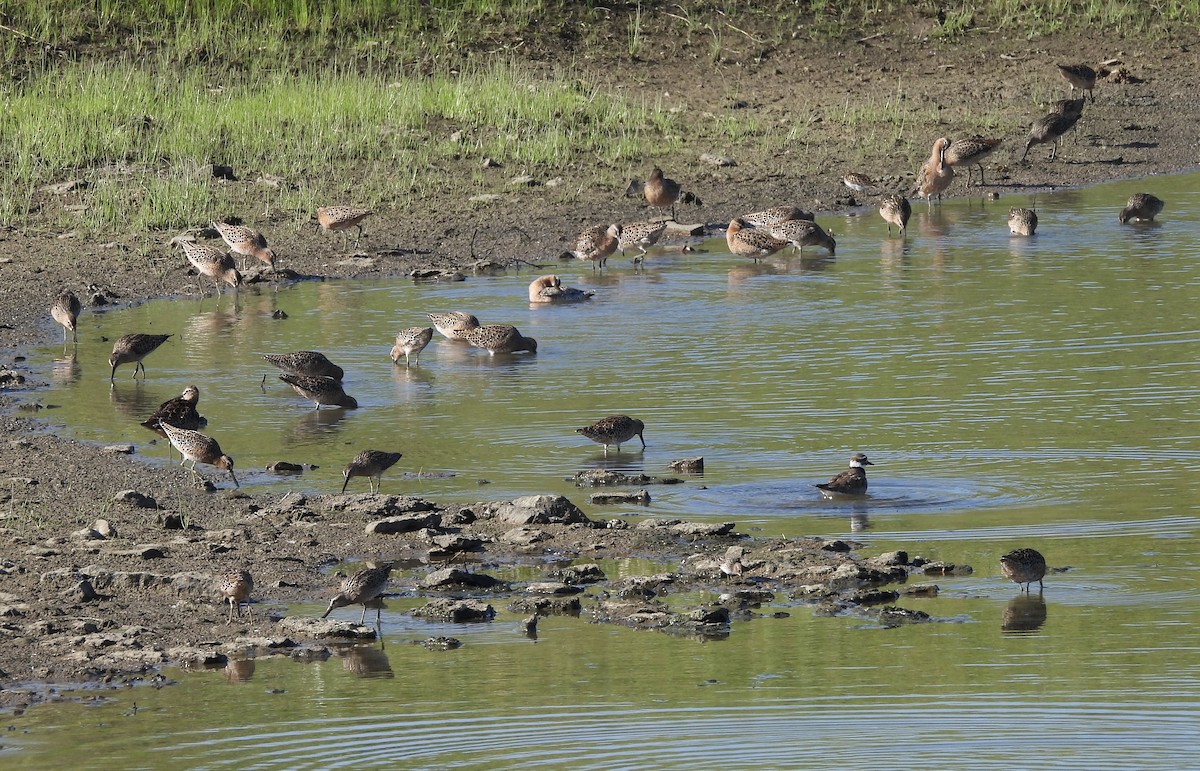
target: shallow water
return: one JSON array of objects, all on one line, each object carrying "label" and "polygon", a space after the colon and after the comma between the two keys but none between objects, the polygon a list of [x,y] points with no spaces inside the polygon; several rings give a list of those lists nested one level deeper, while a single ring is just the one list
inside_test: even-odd
[{"label": "shallow water", "polygon": [[[74,435],[106,443],[134,442],[142,456],[168,464],[167,448],[138,424],[160,402],[197,383],[210,432],[235,459],[242,484],[274,490],[336,491],[342,465],[362,447],[400,450],[405,456],[384,478],[383,490],[447,501],[497,500],[535,492],[565,493],[596,518],[653,515],[736,522],[741,532],[855,537],[872,553],[894,548],[975,566],[974,575],[939,580],[940,598],[905,601],[944,623],[886,630],[856,618],[819,618],[781,596],[771,608],[791,615],[736,623],[728,640],[705,643],[549,617],[536,644],[519,636],[511,612],[482,627],[430,625],[402,613],[417,600],[393,600],[384,616],[385,652],[363,663],[340,658],[319,665],[260,659],[249,682],[233,683],[216,673],[176,673],[182,687],[128,691],[97,706],[55,705],[32,709],[8,736],[0,758],[35,765],[105,758],[123,766],[266,767],[396,766],[433,767],[568,766],[590,768],[757,766],[1132,767],[1179,760],[1200,728],[1196,473],[1200,460],[1196,242],[1200,175],[1182,175],[1037,196],[1040,231],[1032,240],[1007,235],[1007,209],[1028,199],[954,201],[932,211],[917,203],[908,239],[889,238],[874,211],[820,219],[838,233],[837,259],[780,259],[755,266],[725,253],[723,238],[704,241],[692,255],[653,253],[641,274],[617,255],[602,277],[577,264],[551,266],[566,283],[598,292],[585,306],[531,308],[523,301],[531,273],[447,284],[324,282],[215,298],[166,301],[84,317],[73,368],[54,345],[38,352],[55,387],[37,397],[61,408],[43,413]],[[491,358],[437,337],[413,368],[394,367],[387,355],[397,328],[426,324],[424,313],[454,309],[517,327],[539,340],[539,354]],[[568,479],[577,470],[602,466],[663,476],[670,460],[703,454],[707,472],[680,485],[650,487],[650,507],[592,507]],[[259,353],[320,349],[343,366],[360,410],[316,410],[281,383]],[[178,337],[147,359],[149,378],[135,385],[127,365],[109,390],[106,337],[132,332],[175,332]],[[1040,602],[999,577],[997,557],[1015,546],[1036,546],[1055,569]],[[648,447],[627,446],[608,456],[573,430],[614,412],[644,419]],[[841,469],[855,450],[871,455],[871,494],[862,501],[824,501],[811,486]],[[1158,225],[1120,226],[1115,215],[1129,193],[1146,189],[1169,201]],[[434,654],[404,642],[449,633],[467,643],[458,651]],[[261,469],[278,459],[320,466],[298,477],[278,478]],[[609,575],[654,571],[658,565],[604,564]],[[90,727],[86,753],[65,738]],[[228,476],[200,467],[221,487]]]}]

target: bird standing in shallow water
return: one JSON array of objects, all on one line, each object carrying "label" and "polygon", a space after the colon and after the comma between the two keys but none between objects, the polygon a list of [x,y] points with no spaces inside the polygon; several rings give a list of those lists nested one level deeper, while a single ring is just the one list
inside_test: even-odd
[{"label": "bird standing in shallow water", "polygon": [[343,232],[344,239],[348,241],[347,231],[351,228],[357,228],[357,234],[355,242],[356,249],[362,234],[362,220],[373,214],[374,210],[344,206],[319,207],[316,211],[316,216],[319,227],[327,232]]},{"label": "bird standing in shallow water", "polygon": [[968,178],[967,185],[970,186],[972,173],[971,166],[978,166],[980,170],[980,186],[984,186],[984,175],[982,162],[994,152],[1003,141],[998,138],[986,138],[977,135],[969,138],[956,140],[947,147],[944,156],[945,163],[952,167],[963,166],[968,167]]},{"label": "bird standing in shallow water", "polygon": [[1030,585],[1036,580],[1039,584],[1039,589],[1044,589],[1043,580],[1047,568],[1044,556],[1037,551],[1029,548],[1020,548],[1003,555],[1000,559],[1002,574],[1014,582],[1024,586],[1026,592],[1030,591]]},{"label": "bird standing in shallow water", "polygon": [[341,491],[344,495],[351,477],[358,476],[366,476],[369,480],[369,486],[372,493],[378,493],[382,473],[395,464],[403,455],[398,452],[389,452],[374,450],[364,450],[356,455],[354,459],[343,468],[344,483]]},{"label": "bird standing in shallow water", "polygon": [[949,144],[949,139],[942,137],[935,141],[930,156],[919,170],[916,186],[910,195],[925,198],[930,208],[934,195],[940,200],[942,193],[949,187],[953,180],[954,174],[953,168],[945,163],[944,157],[945,151]]},{"label": "bird standing in shallow water", "polygon": [[627,250],[637,248],[640,256],[646,255],[648,249],[658,243],[667,226],[666,220],[659,222],[641,222],[623,226],[619,238],[618,247],[624,257]]},{"label": "bird standing in shallow water", "polygon": [[615,445],[618,453],[622,444],[637,436],[641,442],[643,450],[646,446],[643,435],[644,427],[643,421],[624,415],[617,415],[604,418],[586,427],[576,429],[576,433],[580,434],[592,441],[604,445],[604,453],[606,457],[609,445]]},{"label": "bird standing in shallow water", "polygon": [[1164,209],[1164,202],[1152,194],[1146,193],[1135,193],[1128,198],[1125,208],[1119,213],[1119,221],[1123,224],[1131,220],[1138,221],[1151,221]]},{"label": "bird standing in shallow water", "polygon": [[64,328],[64,345],[67,340],[67,334],[69,330],[73,342],[77,342],[77,320],[82,310],[82,304],[76,295],[69,290],[65,290],[56,297],[50,308],[51,317]]},{"label": "bird standing in shallow water", "polygon": [[643,194],[647,202],[652,206],[658,208],[665,208],[670,207],[672,222],[676,219],[675,205],[680,202],[697,206],[702,206],[701,199],[692,193],[683,191],[679,183],[672,179],[665,177],[661,168],[655,166],[643,186]]},{"label": "bird standing in shallow water", "polygon": [[134,374],[135,379],[139,368],[143,373],[145,379],[145,368],[142,360],[165,342],[172,334],[131,334],[120,337],[115,343],[109,361],[112,370],[109,382],[115,381],[115,372],[117,367],[123,363],[136,362]]},{"label": "bird standing in shallow water", "polygon": [[1026,236],[1031,236],[1035,233],[1038,223],[1038,219],[1035,212],[1026,208],[1010,208],[1008,222],[1011,234]]},{"label": "bird standing in shallow water", "polygon": [[1056,66],[1060,74],[1070,85],[1072,95],[1076,89],[1085,91],[1094,103],[1094,94],[1093,90],[1097,79],[1097,71],[1086,64],[1065,65],[1059,64]]},{"label": "bird standing in shallow water", "polygon": [[214,247],[189,241],[183,240],[179,242],[188,261],[199,273],[213,280],[217,294],[221,294],[221,282],[227,283],[236,289],[242,284],[242,276],[236,268],[233,258],[228,254]]},{"label": "bird standing in shallow water", "polygon": [[812,220],[788,220],[773,226],[770,230],[770,235],[774,238],[785,240],[789,242],[803,255],[803,246],[821,246],[828,250],[829,254],[834,254],[836,249],[836,240]]},{"label": "bird standing in shallow water", "polygon": [[868,485],[865,465],[873,465],[864,454],[858,453],[851,458],[848,469],[836,475],[828,482],[815,485],[825,497],[832,497],[836,494],[845,495],[864,495],[867,491]]},{"label": "bird standing in shallow water", "polygon": [[813,212],[806,212],[796,206],[777,206],[737,217],[745,224],[758,228],[769,229],[783,222],[791,220],[815,220]]},{"label": "bird standing in shallow water", "polygon": [[[326,618],[334,609],[354,604],[363,604],[363,610],[360,625],[364,623],[368,603],[378,599],[386,589],[392,567],[391,563],[386,563],[381,566],[361,569],[343,581],[339,593],[332,598],[327,609],[321,618]],[[376,604],[378,625],[380,622],[381,606]]]},{"label": "bird standing in shallow water", "polygon": [[511,325],[496,324],[482,326],[467,333],[465,340],[474,347],[486,349],[492,355],[499,353],[506,354],[527,351],[531,353],[537,353],[537,341],[533,338],[523,336],[516,327]]},{"label": "bird standing in shallow water", "polygon": [[892,224],[899,228],[901,234],[905,236],[907,223],[911,215],[911,206],[907,198],[896,194],[884,194],[880,200],[879,211],[880,215],[888,224],[888,231],[890,236]]},{"label": "bird standing in shallow water", "polygon": [[427,316],[433,324],[438,333],[451,340],[465,340],[468,333],[480,327],[479,319],[471,314],[459,311],[454,311],[446,313],[431,313]]},{"label": "bird standing in shallow water", "polygon": [[419,355],[433,338],[433,327],[415,327],[403,329],[398,333],[393,347],[390,353],[393,362],[398,364],[400,357],[404,356],[407,366],[411,366],[410,357],[412,357],[419,366]]},{"label": "bird standing in shallow water", "polygon": [[312,377],[329,377],[339,381],[343,380],[344,372],[342,368],[334,364],[322,353],[313,351],[296,351],[291,353],[281,354],[264,354],[263,358],[279,369],[289,374]]},{"label": "bird standing in shallow water", "polygon": [[741,218],[734,218],[729,224],[726,234],[728,247],[731,253],[740,256],[750,256],[756,263],[759,258],[764,258],[774,254],[789,245],[789,241],[772,237],[767,231],[746,227],[746,223]]},{"label": "bird standing in shallow water", "polygon": [[181,467],[188,460],[192,461],[191,471],[198,476],[195,467],[199,461],[228,471],[236,487],[240,487],[234,472],[234,460],[223,452],[218,442],[210,437],[193,430],[178,428],[160,420],[159,424],[170,442],[183,456]]},{"label": "bird standing in shallow water", "polygon": [[207,420],[198,413],[197,407],[200,396],[198,386],[190,385],[185,388],[180,396],[174,397],[162,403],[149,418],[140,424],[166,438],[167,434],[161,425],[162,421],[168,423],[174,427],[190,430],[197,430],[207,425]]},{"label": "bird standing in shallow water", "polygon": [[623,230],[620,225],[614,223],[607,226],[597,225],[587,228],[577,236],[574,249],[572,253],[577,259],[591,261],[593,270],[598,266],[602,270],[608,257],[617,250]]},{"label": "bird standing in shallow water", "polygon": [[285,373],[278,376],[281,380],[291,385],[296,392],[314,403],[315,409],[319,409],[323,404],[348,409],[356,409],[359,405],[354,398],[345,393],[340,382],[330,377],[316,377],[296,375]]},{"label": "bird standing in shallow water", "polygon": [[229,604],[229,615],[227,623],[232,623],[235,610],[240,617],[242,613],[242,604],[244,603],[252,622],[253,616],[249,601],[254,586],[251,574],[245,570],[229,572],[220,578],[218,586],[223,601]]},{"label": "bird standing in shallow water", "polygon": [[[256,258],[266,265],[271,271],[275,272],[275,255],[262,234],[251,228],[214,221],[210,224],[216,229],[231,251],[246,258]],[[241,269],[245,270],[245,258]]]},{"label": "bird standing in shallow water", "polygon": [[531,282],[528,288],[529,303],[552,303],[565,304],[581,302],[589,299],[596,293],[571,287],[563,287],[558,275],[543,275]]}]

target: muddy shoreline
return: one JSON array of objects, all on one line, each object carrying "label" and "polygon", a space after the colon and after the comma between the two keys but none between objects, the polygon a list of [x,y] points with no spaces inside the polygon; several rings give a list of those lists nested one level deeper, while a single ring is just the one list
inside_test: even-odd
[{"label": "muddy shoreline", "polygon": [[[173,664],[209,664],[266,651],[288,637],[311,655],[326,644],[312,629],[280,627],[276,620],[290,603],[325,601],[336,589],[328,567],[345,560],[394,559],[421,566],[396,572],[391,591],[434,596],[479,595],[498,609],[541,612],[580,612],[597,620],[698,635],[717,634],[771,592],[873,617],[926,574],[956,568],[921,564],[916,555],[878,555],[838,541],[746,537],[733,529],[655,520],[652,513],[635,506],[550,515],[495,502],[459,507],[397,496],[277,496],[246,490],[205,492],[175,467],[151,467],[137,458],[66,438],[16,406],[35,401],[48,373],[27,367],[25,347],[56,342],[62,333],[48,318],[49,302],[63,287],[105,293],[122,305],[180,293],[197,281],[166,243],[173,234],[114,234],[94,239],[31,227],[1,233],[0,363],[25,380],[0,391],[0,540],[0,707],[16,708],[49,697],[44,683],[137,681]],[[665,91],[699,104],[712,81],[728,82],[763,119],[820,111],[885,93],[903,78],[910,99],[999,99],[1011,103],[1012,125],[1001,130],[1005,148],[987,163],[989,186],[969,189],[956,182],[952,195],[992,196],[1188,170],[1200,160],[1200,97],[1186,90],[1198,58],[1185,44],[1078,38],[1031,42],[981,38],[979,45],[938,46],[899,34],[824,61],[801,49],[776,53],[767,61],[595,61],[596,70],[649,99]],[[599,221],[642,221],[652,213],[615,187],[587,187],[568,199],[538,178],[531,187],[502,187],[495,201],[483,205],[432,193],[370,220],[362,257],[354,258],[285,213],[246,222],[270,233],[285,269],[340,280],[405,276],[416,270],[462,271],[471,280],[488,280],[470,269],[481,258],[529,272],[533,263],[554,270],[579,229]],[[856,205],[839,181],[851,155],[848,147],[795,145],[780,153],[751,143],[733,148],[706,143],[667,170],[703,195],[705,207],[694,211],[715,233],[737,214],[786,203],[829,213]],[[1056,61],[1099,61],[1120,56],[1130,77],[1100,86],[1075,137],[1064,141],[1057,161],[1046,162],[1047,147],[1034,147],[1026,164],[1017,163],[1031,118],[1030,92],[1065,98],[1066,86],[1041,70]],[[448,560],[468,571],[480,563],[543,565],[544,581],[588,588],[580,608],[526,585],[481,594],[477,587],[420,584]],[[564,563],[638,555],[684,567],[638,586],[562,576]],[[227,625],[211,577],[246,566],[255,574],[255,619]],[[671,612],[658,605],[663,584],[735,590],[729,606]],[[906,190],[921,159],[894,158],[890,147],[878,147],[868,172],[889,189]],[[743,547],[743,575],[727,576],[719,568],[731,546]],[[368,532],[370,522],[419,519],[410,531]],[[960,125],[920,127],[927,136],[973,134]],[[153,508],[113,499],[127,489],[155,499]],[[737,166],[715,167],[698,160],[703,153],[735,157]],[[106,519],[117,536],[99,539],[85,532]],[[777,83],[806,83],[803,94],[781,95]]]}]

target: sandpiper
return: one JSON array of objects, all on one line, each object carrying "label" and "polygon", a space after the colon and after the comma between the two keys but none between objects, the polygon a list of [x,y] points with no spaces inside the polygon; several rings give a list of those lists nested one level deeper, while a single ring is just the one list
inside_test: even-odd
[{"label": "sandpiper", "polygon": [[64,328],[64,345],[67,340],[67,334],[69,330],[73,342],[77,342],[77,320],[82,310],[82,304],[76,295],[71,290],[65,290],[56,297],[51,306],[50,311],[52,318]]},{"label": "sandpiper", "polygon": [[358,407],[357,401],[352,397],[346,394],[340,382],[332,377],[320,377],[297,375],[286,373],[279,375],[280,380],[290,384],[297,393],[313,402],[317,410],[323,405],[328,405],[348,409],[354,409]]},{"label": "sandpiper", "polygon": [[313,351],[297,351],[284,354],[263,354],[264,359],[281,370],[290,374],[314,377],[328,377],[341,381],[344,377],[344,372],[342,368],[334,364],[322,353]]},{"label": "sandpiper", "polygon": [[191,471],[198,476],[195,467],[199,461],[228,471],[236,486],[240,486],[234,473],[234,460],[223,452],[218,442],[210,437],[193,430],[178,428],[160,419],[159,424],[170,442],[182,454],[181,467],[188,460],[192,461]]},{"label": "sandpiper", "polygon": [[1076,125],[1081,116],[1084,103],[1084,97],[1076,100],[1063,100],[1057,103],[1052,111],[1034,122],[1031,127],[1030,132],[1021,160],[1024,161],[1031,147],[1039,144],[1052,143],[1052,149],[1049,160],[1055,160],[1059,139]]},{"label": "sandpiper", "polygon": [[185,388],[180,396],[174,397],[162,403],[149,418],[140,424],[166,438],[166,433],[161,425],[162,421],[168,423],[175,427],[194,431],[207,426],[207,420],[197,412],[197,407],[200,396],[198,386],[190,385]]},{"label": "sandpiper", "polygon": [[370,491],[376,494],[379,490],[382,473],[395,464],[403,455],[398,452],[389,452],[374,450],[364,450],[356,455],[352,461],[343,468],[344,483],[341,491],[344,495],[350,478],[357,476],[364,476],[368,477]]},{"label": "sandpiper", "polygon": [[950,145],[948,138],[942,137],[935,141],[930,156],[925,162],[919,171],[915,187],[910,195],[925,198],[930,208],[935,195],[940,202],[941,194],[951,185],[954,175],[953,168],[945,163],[944,156],[945,150]]},{"label": "sandpiper", "polygon": [[815,220],[813,212],[807,212],[795,206],[778,206],[742,215],[738,217],[744,224],[758,228],[768,229],[783,222],[791,220]]},{"label": "sandpiper", "polygon": [[523,336],[515,326],[499,324],[481,326],[467,333],[465,338],[468,343],[475,347],[486,349],[492,355],[499,353],[514,353],[526,351],[533,353],[537,353],[537,341],[533,338]]},{"label": "sandpiper", "polygon": [[479,319],[470,313],[458,311],[443,313],[429,313],[428,317],[438,333],[451,340],[465,340],[468,333],[480,327]]},{"label": "sandpiper", "polygon": [[[273,249],[269,247],[265,238],[262,234],[251,228],[214,221],[210,224],[216,229],[231,251],[245,258],[257,258],[273,272],[275,268],[275,255]],[[245,270],[245,260],[241,270]]]},{"label": "sandpiper", "polygon": [[836,240],[812,220],[788,220],[773,226],[770,230],[770,235],[774,238],[785,240],[789,242],[803,255],[803,246],[821,246],[828,250],[829,254],[834,254],[836,249]]},{"label": "sandpiper", "polygon": [[869,194],[871,188],[875,187],[874,182],[866,175],[855,172],[849,172],[844,175],[843,180],[844,185],[853,191],[865,194]]},{"label": "sandpiper", "polygon": [[750,256],[756,263],[759,258],[764,258],[773,254],[788,246],[791,242],[772,237],[766,230],[747,228],[745,222],[739,218],[734,218],[730,222],[726,232],[727,240],[727,245],[731,253],[740,256]]},{"label": "sandpiper", "polygon": [[645,255],[649,248],[657,244],[667,227],[667,221],[641,222],[622,226],[618,246],[623,256],[629,249],[637,249],[640,255]]},{"label": "sandpiper", "polygon": [[1146,193],[1135,193],[1128,198],[1125,208],[1119,213],[1119,221],[1124,224],[1130,221],[1151,221],[1164,209],[1164,202],[1152,194]]},{"label": "sandpiper", "polygon": [[1035,212],[1026,208],[1010,208],[1008,223],[1012,234],[1024,236],[1031,236],[1035,233],[1038,223],[1038,219]]},{"label": "sandpiper", "polygon": [[1059,73],[1070,86],[1072,96],[1075,89],[1084,90],[1094,103],[1094,89],[1097,78],[1097,71],[1087,64],[1074,64],[1070,65],[1056,64]]},{"label": "sandpiper", "polygon": [[885,194],[880,198],[879,211],[880,215],[888,224],[888,231],[890,236],[892,225],[896,225],[902,235],[906,233],[906,227],[911,214],[911,206],[906,197],[896,194]]},{"label": "sandpiper", "polygon": [[184,240],[179,242],[188,261],[199,273],[213,280],[217,293],[221,294],[221,282],[227,283],[236,289],[242,284],[242,276],[236,267],[232,257],[220,249],[191,241]]},{"label": "sandpiper", "polygon": [[330,232],[343,232],[344,237],[348,239],[347,231],[351,228],[358,228],[354,247],[357,247],[362,235],[362,220],[373,214],[374,210],[344,206],[331,206],[317,209],[316,216],[319,227]]},{"label": "sandpiper", "polygon": [[702,207],[702,201],[694,193],[683,191],[679,183],[672,179],[665,177],[661,168],[655,166],[643,186],[643,193],[646,201],[652,206],[658,208],[670,207],[672,222],[676,217],[675,203],[683,203]]},{"label": "sandpiper", "polygon": [[593,271],[598,267],[602,270],[608,257],[617,250],[623,230],[620,225],[614,223],[607,226],[603,225],[597,225],[587,228],[577,236],[574,249],[571,253],[578,259],[592,262]]},{"label": "sandpiper", "polygon": [[953,141],[946,149],[944,156],[945,163],[952,167],[963,166],[968,167],[968,177],[967,186],[971,184],[972,166],[978,166],[980,170],[980,186],[984,185],[984,174],[982,162],[994,152],[1003,141],[998,138],[987,138],[977,135],[972,137]]},{"label": "sandpiper", "polygon": [[[386,563],[379,566],[361,569],[342,581],[339,593],[332,598],[327,609],[321,618],[327,617],[334,609],[354,604],[363,604],[363,610],[360,625],[364,623],[368,604],[380,598],[386,589],[392,567],[391,563]],[[376,604],[377,616],[377,624],[380,624],[381,604]]]},{"label": "sandpiper", "polygon": [[223,602],[227,602],[229,606],[229,615],[227,623],[232,623],[235,610],[239,617],[242,613],[242,605],[245,604],[247,612],[253,622],[253,616],[249,600],[254,587],[252,576],[247,570],[239,570],[227,573],[219,579],[218,586]]},{"label": "sandpiper", "polygon": [[815,485],[820,490],[823,496],[830,498],[836,495],[862,495],[866,493],[868,485],[865,465],[873,465],[865,454],[857,453],[850,459],[849,468],[833,477],[829,482]]},{"label": "sandpiper", "polygon": [[413,327],[400,330],[395,339],[395,343],[390,352],[393,362],[398,364],[399,360],[403,355],[407,366],[411,366],[410,356],[419,366],[419,355],[432,339],[434,331],[432,327]]},{"label": "sandpiper", "polygon": [[142,360],[165,342],[172,334],[129,334],[121,337],[115,342],[108,362],[112,368],[110,382],[115,381],[115,371],[118,366],[125,363],[135,362],[134,379],[139,369],[143,372],[143,380],[145,376],[145,368]]},{"label": "sandpiper", "polygon": [[529,303],[556,303],[563,304],[581,302],[589,299],[596,293],[571,287],[562,286],[560,277],[556,275],[543,275],[531,282],[528,288]]},{"label": "sandpiper", "polygon": [[1039,582],[1039,590],[1044,588],[1043,580],[1047,567],[1043,555],[1034,549],[1026,548],[1020,548],[1003,555],[1000,559],[1002,574],[1014,582],[1024,586],[1026,593],[1030,590],[1032,582]]},{"label": "sandpiper", "polygon": [[576,429],[576,433],[580,434],[592,441],[604,445],[604,453],[606,457],[609,445],[615,445],[618,453],[622,444],[637,436],[641,442],[643,450],[646,446],[643,435],[644,427],[643,421],[624,415],[616,415],[604,418],[588,426]]}]

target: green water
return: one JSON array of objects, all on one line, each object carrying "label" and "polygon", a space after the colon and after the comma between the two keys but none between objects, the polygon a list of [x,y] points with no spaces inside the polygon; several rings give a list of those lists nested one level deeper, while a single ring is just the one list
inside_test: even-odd
[{"label": "green water", "polygon": [[[930,213],[919,203],[906,241],[890,237],[874,212],[820,220],[838,234],[835,260],[778,259],[757,267],[725,253],[723,239],[708,240],[693,254],[652,253],[643,273],[616,257],[603,277],[576,263],[554,267],[566,284],[597,291],[590,304],[531,308],[524,300],[531,273],[447,284],[324,282],[215,298],[174,300],[84,317],[73,363],[55,345],[37,352],[53,391],[38,393],[56,430],[103,443],[132,442],[150,462],[169,463],[167,449],[137,424],[160,402],[196,382],[211,433],[236,460],[242,485],[270,491],[335,491],[343,463],[366,446],[404,452],[382,489],[446,502],[503,499],[534,492],[563,492],[597,518],[650,515],[736,522],[743,533],[854,536],[872,553],[895,548],[975,566],[974,575],[940,580],[941,597],[906,601],[940,623],[885,630],[858,618],[822,618],[780,596],[773,607],[791,615],[736,623],[728,640],[704,643],[560,618],[543,619],[536,644],[518,634],[514,613],[478,628],[424,624],[403,613],[416,599],[392,601],[384,617],[385,650],[360,663],[259,660],[246,683],[210,673],[173,673],[180,686],[119,692],[98,705],[48,705],[13,719],[0,762],[148,767],[638,767],[1137,767],[1186,762],[1200,728],[1197,475],[1200,330],[1196,174],[1038,196],[1040,232],[1033,240],[1008,236],[1007,210],[1028,200],[956,201]],[[468,310],[487,322],[511,323],[540,341],[537,356],[490,357],[436,337],[414,368],[394,367],[387,355],[395,332],[445,310]],[[601,466],[662,475],[671,459],[704,455],[704,478],[651,489],[649,508],[590,506],[568,479],[577,470]],[[316,410],[279,381],[260,353],[320,349],[343,367],[360,410]],[[148,380],[135,386],[125,366],[109,390],[106,335],[172,331],[178,337],[147,359]],[[1020,607],[1017,588],[999,577],[998,555],[1018,546],[1037,547],[1053,568],[1042,601]],[[614,412],[643,419],[648,446],[605,456],[573,430]],[[854,503],[823,501],[811,486],[841,469],[855,450],[871,455],[871,496]],[[1159,225],[1122,227],[1115,217],[1128,193],[1149,189],[1169,202]],[[437,654],[405,643],[434,634],[457,635],[465,647]],[[297,478],[278,478],[262,469],[276,459],[317,465]],[[1004,628],[1006,614],[1025,619],[1025,631]],[[389,673],[358,674],[384,658]]]}]

